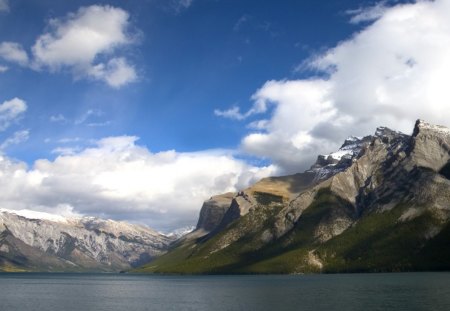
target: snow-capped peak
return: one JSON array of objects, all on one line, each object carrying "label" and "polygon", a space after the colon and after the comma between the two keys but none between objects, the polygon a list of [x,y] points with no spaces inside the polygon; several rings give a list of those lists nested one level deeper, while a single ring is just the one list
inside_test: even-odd
[{"label": "snow-capped peak", "polygon": [[322,156],[326,159],[330,157],[332,160],[336,160],[338,163],[343,157],[347,156],[352,157],[358,154],[361,150],[363,143],[367,140],[363,137],[359,137],[351,136],[345,140],[344,144],[340,147],[338,151]]},{"label": "snow-capped peak", "polygon": [[12,210],[0,208],[0,213],[8,213],[23,217],[29,219],[46,220],[56,222],[65,223],[69,222],[67,218],[62,216],[48,213],[24,209],[20,210]]},{"label": "snow-capped peak", "polygon": [[165,234],[164,235],[171,238],[175,238],[177,239],[193,231],[197,227],[193,226],[186,226],[175,230],[169,233]]}]

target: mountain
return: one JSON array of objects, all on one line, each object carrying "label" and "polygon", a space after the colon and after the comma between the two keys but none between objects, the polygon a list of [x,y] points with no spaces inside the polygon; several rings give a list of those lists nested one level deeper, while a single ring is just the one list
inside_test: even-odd
[{"label": "mountain", "polygon": [[196,229],[196,227],[194,226],[185,226],[187,227],[182,227],[174,230],[166,234],[163,234],[166,236],[172,238],[176,240],[190,233]]},{"label": "mountain", "polygon": [[15,211],[0,209],[0,271],[117,271],[126,270],[143,264],[164,253],[175,238],[165,236],[147,227],[128,223],[91,217],[66,218],[45,213],[30,211]]},{"label": "mountain", "polygon": [[337,152],[319,156],[315,164],[305,172],[289,176],[265,178],[249,188],[237,193],[228,193],[212,197],[202,207],[196,230],[177,241],[168,253],[134,271],[158,273],[260,273],[359,272],[430,270],[450,269],[450,162],[450,129],[417,120],[412,135],[407,135],[380,126],[373,135],[364,137],[349,137]]}]

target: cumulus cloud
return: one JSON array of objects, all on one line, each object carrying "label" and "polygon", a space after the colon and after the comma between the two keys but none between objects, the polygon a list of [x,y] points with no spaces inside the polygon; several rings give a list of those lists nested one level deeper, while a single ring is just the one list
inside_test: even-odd
[{"label": "cumulus cloud", "polygon": [[53,19],[49,21],[49,31],[40,36],[32,48],[35,68],[46,68],[52,71],[68,69],[78,78],[88,77],[103,81],[114,87],[119,87],[132,82],[136,80],[137,75],[133,66],[128,63],[123,57],[113,57],[105,62],[98,62],[99,58],[108,58],[118,49],[133,43],[134,39],[129,32],[129,14],[122,9],[109,6],[92,5],[88,7],[82,7],[77,12],[68,14],[65,18]]},{"label": "cumulus cloud", "polygon": [[0,73],[4,73],[4,72],[8,71],[9,68],[6,66],[0,65]]},{"label": "cumulus cloud", "polygon": [[50,30],[39,37],[32,49],[38,65],[50,67],[52,69],[57,69],[64,66],[89,66],[98,54],[110,51],[116,47],[125,44],[129,41],[126,32],[129,17],[128,13],[121,9],[108,6],[99,6],[95,5],[93,6],[80,8],[76,13],[70,13],[66,18],[50,20],[49,24]]},{"label": "cumulus cloud", "polygon": [[0,0],[0,12],[9,12],[10,8],[9,7],[9,1],[7,0]]},{"label": "cumulus cloud", "polygon": [[[352,22],[373,20],[365,28],[324,53],[311,58],[307,65],[319,72],[320,76],[302,80],[267,81],[253,96],[254,105],[246,114],[235,108],[236,120],[240,116],[261,114],[262,118],[253,121],[249,126],[254,129],[242,140],[242,148],[249,153],[270,159],[289,173],[301,171],[309,167],[317,154],[330,152],[337,148],[347,136],[372,134],[377,126],[387,126],[410,134],[416,118],[421,118],[436,123],[450,126],[448,115],[450,111],[450,89],[447,84],[450,79],[450,0],[435,0],[385,7],[377,6],[360,11],[353,17]],[[268,115],[268,106],[273,108]],[[232,110],[227,117],[232,117]]]},{"label": "cumulus cloud", "polygon": [[94,66],[89,70],[88,75],[96,79],[106,81],[109,85],[113,87],[118,88],[126,84],[133,82],[137,80],[137,75],[134,67],[127,62],[125,58],[122,57],[118,58],[114,58],[108,61],[107,65],[102,63]]},{"label": "cumulus cloud", "polygon": [[14,98],[10,100],[3,102],[0,106],[0,131],[6,130],[11,124],[13,122],[22,116],[25,111],[27,110],[27,106],[25,101],[18,98]]},{"label": "cumulus cloud", "polygon": [[122,9],[110,6],[93,5],[88,7],[82,7],[77,11],[64,17],[51,19],[48,23],[47,30],[37,38],[31,49],[31,60],[21,44],[13,42],[4,42],[0,44],[0,57],[7,61],[16,63],[22,66],[27,66],[35,70],[47,70],[51,72],[69,71],[77,79],[89,79],[102,81],[114,88],[118,88],[138,80],[135,67],[123,56],[116,56],[126,47],[136,42],[136,36],[130,32],[130,15]]},{"label": "cumulus cloud", "polygon": [[337,113],[326,95],[326,90],[330,87],[327,81],[269,81],[259,90],[253,96],[256,106],[267,108],[270,104],[277,105],[270,120],[262,120],[251,123],[252,127],[262,130],[248,135],[242,140],[242,146],[245,151],[258,156],[269,158],[287,172],[294,172],[299,170],[298,163],[311,163],[319,150],[331,144],[325,139],[319,139],[310,133],[311,128],[325,119],[329,119]]},{"label": "cumulus cloud", "polygon": [[53,161],[43,159],[35,162],[32,168],[27,168],[26,164],[2,157],[0,163],[0,200],[2,207],[16,209],[29,209],[41,211],[51,211],[54,207],[58,212],[58,207],[65,206],[75,213],[144,222],[158,229],[164,230],[194,224],[197,219],[199,210],[203,201],[212,195],[228,191],[236,191],[261,178],[274,173],[274,167],[254,167],[234,158],[230,152],[217,150],[194,153],[181,153],[170,151],[154,153],[136,143],[137,137],[127,136],[107,138],[100,140],[92,147],[81,150],[67,150]]},{"label": "cumulus cloud", "polygon": [[29,60],[28,58],[28,54],[27,53],[20,44],[13,42],[3,42],[1,43],[0,44],[0,57],[7,61],[11,62],[16,63],[22,66],[26,66],[27,65]]}]

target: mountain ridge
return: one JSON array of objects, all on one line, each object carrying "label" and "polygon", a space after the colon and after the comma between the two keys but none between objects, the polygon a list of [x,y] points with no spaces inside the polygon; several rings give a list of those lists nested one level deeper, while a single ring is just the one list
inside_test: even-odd
[{"label": "mountain ridge", "polygon": [[319,156],[315,164],[305,172],[287,176],[265,178],[248,188],[237,193],[214,196],[203,205],[200,215],[215,215],[211,218],[199,221],[196,230],[184,237],[169,252],[136,271],[156,273],[285,273],[435,270],[450,268],[450,255],[437,250],[448,240],[450,212],[450,129],[417,120],[411,136],[379,126],[374,135],[346,140],[339,151],[325,156]]},{"label": "mountain ridge", "polygon": [[22,210],[18,211],[0,209],[0,270],[13,271],[39,271],[62,272],[71,271],[75,272],[92,271],[117,272],[141,265],[164,253],[175,239],[159,233],[145,226],[131,224],[119,221],[108,220],[92,217],[65,217],[39,212]]}]

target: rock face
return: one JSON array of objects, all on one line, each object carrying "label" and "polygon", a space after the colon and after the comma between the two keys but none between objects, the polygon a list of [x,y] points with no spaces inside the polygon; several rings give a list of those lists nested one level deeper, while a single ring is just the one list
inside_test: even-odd
[{"label": "rock face", "polygon": [[199,219],[196,228],[198,230],[204,230],[205,232],[209,232],[215,229],[221,222],[225,214],[229,208],[234,197],[236,193],[225,193],[225,194],[214,196],[209,199],[210,200],[205,201],[201,209]]},{"label": "rock face", "polygon": [[49,271],[115,271],[126,270],[146,263],[165,252],[173,240],[146,227],[127,223],[90,217],[78,218],[64,218],[42,213],[28,212],[18,212],[0,209],[0,270]]},{"label": "rock face", "polygon": [[311,168],[303,173],[288,176],[267,178],[236,194],[225,194],[218,209],[217,199],[206,202],[204,206],[211,206],[220,211],[215,214],[202,213],[199,223],[212,225],[199,227],[173,250],[140,270],[153,272],[208,273],[283,273],[357,271],[392,271],[450,269],[450,253],[447,249],[450,236],[450,129],[418,120],[411,136],[382,127],[378,128],[374,135],[363,137],[349,137],[337,152],[320,156]]}]

